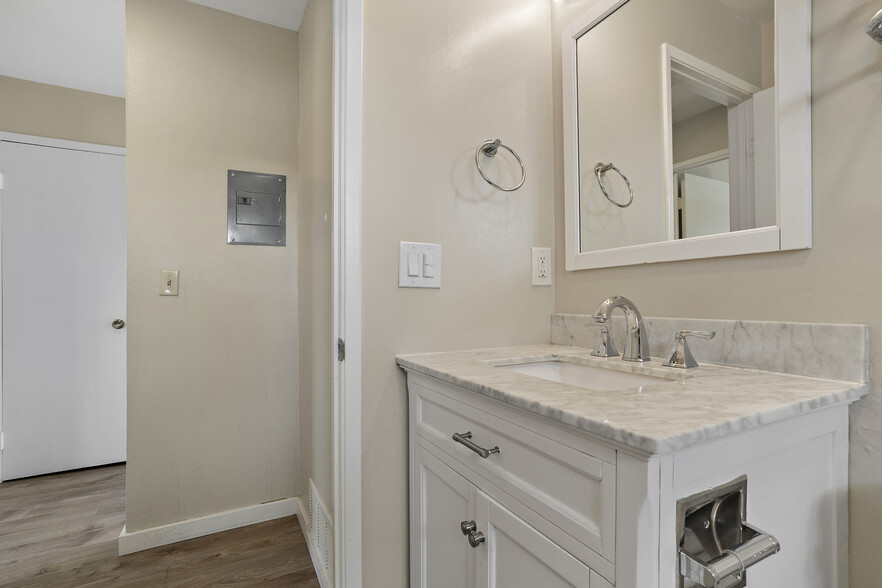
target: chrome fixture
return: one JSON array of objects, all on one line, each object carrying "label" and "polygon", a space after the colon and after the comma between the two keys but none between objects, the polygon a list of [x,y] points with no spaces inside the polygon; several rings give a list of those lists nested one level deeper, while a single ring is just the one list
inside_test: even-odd
[{"label": "chrome fixture", "polygon": [[614,344],[608,326],[603,325],[600,330],[598,340],[591,354],[592,356],[601,357],[614,357],[620,355]]},{"label": "chrome fixture", "polygon": [[865,31],[869,36],[878,42],[882,44],[882,10],[880,10],[872,17],[866,26]]},{"label": "chrome fixture", "polygon": [[715,331],[703,331],[681,330],[675,334],[673,345],[662,365],[669,367],[688,368],[698,367],[698,363],[694,358],[686,342],[686,336],[692,336],[707,339],[713,339],[715,335]]},{"label": "chrome fixture", "polygon": [[742,476],[728,483],[677,501],[677,534],[679,549],[678,559],[679,577],[678,588],[742,588],[747,586],[746,570],[761,561],[780,551],[780,544],[775,537],[746,523],[747,477]]},{"label": "chrome fixture", "polygon": [[[627,208],[632,204],[634,197],[633,189],[626,175],[610,161],[609,165],[599,162],[595,165],[594,172],[600,187],[605,197],[613,204],[621,208]],[[622,178],[626,184],[629,190],[630,196],[629,200],[625,203],[621,203],[613,199],[608,192],[603,182],[603,175],[610,170],[617,172]]]},{"label": "chrome fixture", "polygon": [[[500,139],[486,140],[477,148],[475,155],[475,161],[479,172],[483,179],[497,189],[508,192],[517,190],[524,184],[526,177],[525,167],[521,159],[515,151],[502,143]],[[481,166],[480,157],[482,154],[487,157],[493,157],[497,154],[499,147],[507,150],[517,161],[520,166],[522,176],[520,182],[515,186],[510,188],[501,186],[497,184],[488,178]]]},{"label": "chrome fixture", "polygon": [[467,536],[469,543],[472,548],[476,548],[486,540],[483,532],[477,531],[477,526],[475,521],[461,521],[461,528],[462,534]]},{"label": "chrome fixture", "polygon": [[472,434],[470,431],[462,434],[456,433],[452,435],[453,440],[465,446],[476,453],[482,458],[486,459],[491,455],[500,453],[500,450],[498,446],[489,449],[483,448],[471,441]]},{"label": "chrome fixture", "polygon": [[622,358],[626,361],[644,362],[650,360],[650,354],[646,327],[640,313],[633,302],[621,296],[614,296],[605,300],[596,307],[593,313],[593,317],[596,322],[602,324],[606,323],[614,309],[621,308],[625,314],[627,329],[627,335],[625,340],[624,351]]},{"label": "chrome fixture", "polygon": [[112,328],[119,330],[125,327],[125,321],[122,319],[115,319],[111,324]]}]

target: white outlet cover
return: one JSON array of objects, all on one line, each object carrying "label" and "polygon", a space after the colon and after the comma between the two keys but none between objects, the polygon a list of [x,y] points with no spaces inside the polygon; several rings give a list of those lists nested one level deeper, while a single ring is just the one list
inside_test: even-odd
[{"label": "white outlet cover", "polygon": [[[531,269],[532,281],[532,285],[537,286],[552,286],[552,273],[553,269],[551,253],[551,248],[531,247],[532,259]],[[544,266],[544,276],[540,275],[540,268]]]},{"label": "white outlet cover", "polygon": [[160,273],[160,296],[178,296],[178,286],[179,270],[167,270],[163,269]]},{"label": "white outlet cover", "polygon": [[[399,288],[432,288],[437,289],[441,287],[441,244],[435,244],[408,242],[400,242],[399,261]],[[417,270],[418,276],[410,276],[408,270],[408,254],[418,254]],[[431,270],[427,272],[426,265],[427,255],[431,256],[432,265]]]}]

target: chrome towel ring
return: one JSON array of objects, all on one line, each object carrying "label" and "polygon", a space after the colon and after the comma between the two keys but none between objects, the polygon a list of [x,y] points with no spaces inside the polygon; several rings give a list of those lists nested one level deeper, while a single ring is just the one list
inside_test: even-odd
[{"label": "chrome towel ring", "polygon": [[[475,160],[477,168],[483,179],[496,188],[503,191],[509,192],[517,190],[523,185],[526,178],[526,174],[525,167],[521,159],[515,151],[509,147],[501,143],[500,139],[484,141],[477,149],[475,155]],[[517,161],[520,166],[522,176],[520,181],[516,186],[509,188],[501,186],[497,184],[487,177],[481,166],[480,157],[482,153],[488,157],[494,157],[500,147],[511,153]]]},{"label": "chrome towel ring", "polygon": [[[611,203],[621,208],[626,208],[630,206],[633,201],[634,195],[632,187],[628,179],[624,173],[611,162],[609,164],[605,164],[598,162],[595,167],[594,170],[597,180],[604,195]],[[630,197],[627,203],[622,203],[618,202],[611,197],[603,183],[603,174],[610,170],[612,170],[618,173],[624,180],[630,192]]]}]

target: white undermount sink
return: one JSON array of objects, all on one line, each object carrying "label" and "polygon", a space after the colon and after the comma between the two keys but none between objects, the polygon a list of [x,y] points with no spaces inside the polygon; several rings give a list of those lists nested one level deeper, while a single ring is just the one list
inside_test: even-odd
[{"label": "white undermount sink", "polygon": [[598,391],[608,391],[638,388],[649,384],[670,383],[670,379],[656,376],[646,375],[559,360],[544,360],[534,362],[495,366],[499,368],[565,384]]}]

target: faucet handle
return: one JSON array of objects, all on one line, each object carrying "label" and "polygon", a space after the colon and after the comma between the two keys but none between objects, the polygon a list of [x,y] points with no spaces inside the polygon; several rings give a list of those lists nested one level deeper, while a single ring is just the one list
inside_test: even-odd
[{"label": "faucet handle", "polygon": [[607,325],[601,326],[597,342],[591,354],[592,356],[605,358],[618,356],[619,354],[615,346]]},{"label": "faucet handle", "polygon": [[706,339],[713,339],[715,335],[715,331],[705,331],[685,330],[681,330],[676,333],[675,337],[682,339],[687,336],[692,336],[701,338]]},{"label": "faucet handle", "polygon": [[675,334],[673,345],[662,365],[669,367],[688,368],[698,367],[698,364],[691,352],[686,341],[686,336],[692,336],[707,339],[712,339],[716,335],[715,331],[703,331],[681,330]]}]

